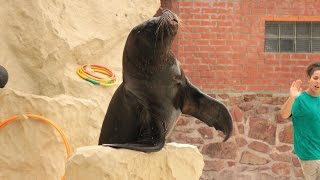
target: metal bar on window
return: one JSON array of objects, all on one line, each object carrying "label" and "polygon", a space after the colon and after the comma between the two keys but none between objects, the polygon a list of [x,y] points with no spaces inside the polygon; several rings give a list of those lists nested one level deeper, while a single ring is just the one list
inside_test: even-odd
[{"label": "metal bar on window", "polygon": [[313,52],[313,22],[311,22],[310,32],[311,30],[310,34],[311,36],[310,40],[311,38],[310,45],[310,52]]}]

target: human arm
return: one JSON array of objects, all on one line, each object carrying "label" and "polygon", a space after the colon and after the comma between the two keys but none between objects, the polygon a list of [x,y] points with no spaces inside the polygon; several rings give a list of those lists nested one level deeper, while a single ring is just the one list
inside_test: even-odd
[{"label": "human arm", "polygon": [[298,97],[301,93],[302,89],[301,84],[302,86],[302,82],[299,78],[298,80],[292,82],[290,89],[290,93],[289,97],[286,101],[282,106],[280,112],[280,114],[283,119],[287,119],[288,118],[291,116],[291,112],[292,106],[296,97]]}]

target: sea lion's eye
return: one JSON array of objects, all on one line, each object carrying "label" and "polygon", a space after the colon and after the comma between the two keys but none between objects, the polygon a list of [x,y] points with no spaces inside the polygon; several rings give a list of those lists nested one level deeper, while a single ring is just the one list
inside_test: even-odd
[{"label": "sea lion's eye", "polygon": [[141,31],[137,31],[137,34],[141,33],[139,32]]},{"label": "sea lion's eye", "polygon": [[154,21],[150,21],[149,26],[154,26],[156,23]]}]

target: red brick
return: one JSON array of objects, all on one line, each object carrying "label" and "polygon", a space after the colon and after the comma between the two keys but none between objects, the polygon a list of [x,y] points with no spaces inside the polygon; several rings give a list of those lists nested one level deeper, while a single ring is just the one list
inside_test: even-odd
[{"label": "red brick", "polygon": [[194,19],[209,19],[210,17],[210,15],[208,14],[194,14]]},{"label": "red brick", "polygon": [[194,3],[194,7],[208,7],[210,5],[209,2],[199,2],[195,1]]},{"label": "red brick", "polygon": [[209,34],[205,33],[206,34],[201,34],[201,38],[204,39],[209,39],[211,41],[216,39],[217,35],[218,34],[214,33]]},{"label": "red brick", "polygon": [[181,8],[178,10],[182,13],[190,13],[188,14],[193,13],[200,13],[201,11],[201,9],[200,8],[196,8],[190,7],[191,8],[183,7],[185,8]]},{"label": "red brick", "polygon": [[179,1],[179,7],[193,7],[193,2],[183,1]]},{"label": "red brick", "polygon": [[203,71],[205,72],[200,72],[200,76],[203,77],[210,77],[215,76],[215,72],[209,71]]},{"label": "red brick", "polygon": [[183,22],[181,23],[188,25],[193,25],[191,24],[187,24],[185,21],[189,22],[188,21],[188,20],[193,19],[194,15],[195,14],[185,13],[180,13],[179,16],[180,19],[183,19]]}]

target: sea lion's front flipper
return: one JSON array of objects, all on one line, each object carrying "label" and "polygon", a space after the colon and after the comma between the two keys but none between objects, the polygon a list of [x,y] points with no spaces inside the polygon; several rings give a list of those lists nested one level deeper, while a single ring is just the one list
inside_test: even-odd
[{"label": "sea lion's front flipper", "polygon": [[123,148],[128,149],[145,152],[154,152],[158,151],[162,149],[165,143],[165,127],[163,121],[159,120],[154,120],[157,119],[152,117],[150,112],[147,108],[143,108],[138,112],[139,122],[138,120],[140,126],[139,127],[138,133],[137,135],[136,133],[134,138],[125,142],[120,143],[116,140],[111,143],[107,142],[108,143],[102,143],[102,145],[117,148]]},{"label": "sea lion's front flipper", "polygon": [[161,150],[165,143],[165,141],[162,141],[158,142],[152,142],[145,144],[147,143],[137,143],[139,142],[133,143],[115,144],[102,144],[103,146],[107,146],[115,148],[122,148],[134,150],[138,151],[147,152],[155,152]]},{"label": "sea lion's front flipper", "polygon": [[184,99],[182,107],[182,113],[191,115],[197,118],[209,126],[221,131],[226,135],[223,141],[225,141],[231,136],[233,127],[232,122],[232,117],[227,108],[224,104],[213,98],[203,93],[189,82],[186,83],[190,84],[183,90],[185,91],[184,95]]}]

